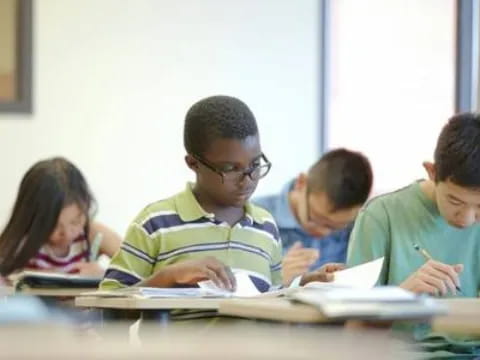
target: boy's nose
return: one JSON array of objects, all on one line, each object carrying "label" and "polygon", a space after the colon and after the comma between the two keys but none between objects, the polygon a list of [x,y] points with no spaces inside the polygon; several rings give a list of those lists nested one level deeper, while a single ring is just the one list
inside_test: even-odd
[{"label": "boy's nose", "polygon": [[472,209],[468,209],[470,210],[466,210],[461,213],[460,214],[457,220],[460,226],[467,227],[473,225],[476,221],[477,215],[475,211]]},{"label": "boy's nose", "polygon": [[246,187],[253,181],[247,173],[243,173],[238,182],[239,187],[244,188]]}]

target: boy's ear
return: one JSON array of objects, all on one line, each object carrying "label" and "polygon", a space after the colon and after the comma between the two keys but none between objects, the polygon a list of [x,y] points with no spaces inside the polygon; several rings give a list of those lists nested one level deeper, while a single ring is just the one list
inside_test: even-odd
[{"label": "boy's ear", "polygon": [[425,169],[428,175],[429,180],[435,182],[436,176],[436,170],[435,165],[434,163],[425,161],[424,163],[423,161],[423,166]]},{"label": "boy's ear", "polygon": [[300,173],[297,177],[295,181],[294,188],[294,190],[301,191],[303,191],[305,188],[306,190],[308,179],[307,174],[303,173]]},{"label": "boy's ear", "polygon": [[195,158],[188,154],[185,157],[185,161],[187,165],[191,170],[196,171],[198,170],[198,162]]}]

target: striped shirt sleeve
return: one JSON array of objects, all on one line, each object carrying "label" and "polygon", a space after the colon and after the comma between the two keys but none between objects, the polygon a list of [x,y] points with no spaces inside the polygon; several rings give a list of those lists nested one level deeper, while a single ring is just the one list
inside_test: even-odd
[{"label": "striped shirt sleeve", "polygon": [[100,285],[100,289],[105,290],[109,290],[132,286],[152,275],[156,257],[158,250],[156,243],[145,230],[142,226],[135,222],[130,225],[130,226],[119,251],[114,255],[102,281]]},{"label": "striped shirt sleeve", "polygon": [[[283,283],[282,278],[282,261],[283,257],[282,248],[282,243],[280,238],[278,235],[278,229],[277,232],[277,241],[274,243],[271,256],[272,256],[271,272],[272,286],[272,290],[278,289],[282,287]],[[276,224],[275,227],[276,230]]]}]

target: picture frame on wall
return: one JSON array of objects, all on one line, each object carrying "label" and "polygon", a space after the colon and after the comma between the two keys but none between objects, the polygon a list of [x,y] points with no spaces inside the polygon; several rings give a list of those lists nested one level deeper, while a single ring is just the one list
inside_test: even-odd
[{"label": "picture frame on wall", "polygon": [[0,0],[0,113],[32,113],[32,0]]}]

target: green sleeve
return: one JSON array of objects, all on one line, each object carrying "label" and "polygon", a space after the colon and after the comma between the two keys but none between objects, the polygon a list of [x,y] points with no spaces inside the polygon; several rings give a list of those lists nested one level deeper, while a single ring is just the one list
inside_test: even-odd
[{"label": "green sleeve", "polygon": [[105,277],[100,286],[101,289],[107,290],[124,287],[132,286],[152,275],[158,252],[157,241],[149,236],[142,226],[134,222],[130,226],[120,249],[113,257],[106,272]]},{"label": "green sleeve", "polygon": [[272,284],[272,288],[278,288],[282,286],[282,277],[281,270],[283,254],[282,253],[282,243],[280,239],[273,247],[272,252],[271,274]]},{"label": "green sleeve", "polygon": [[361,211],[356,220],[350,238],[347,256],[347,266],[350,267],[374,260],[381,257],[385,257],[384,264],[379,280],[379,284],[386,284],[387,280],[388,266],[389,262],[390,234],[388,216],[381,201],[377,200],[369,204],[366,208]]}]

